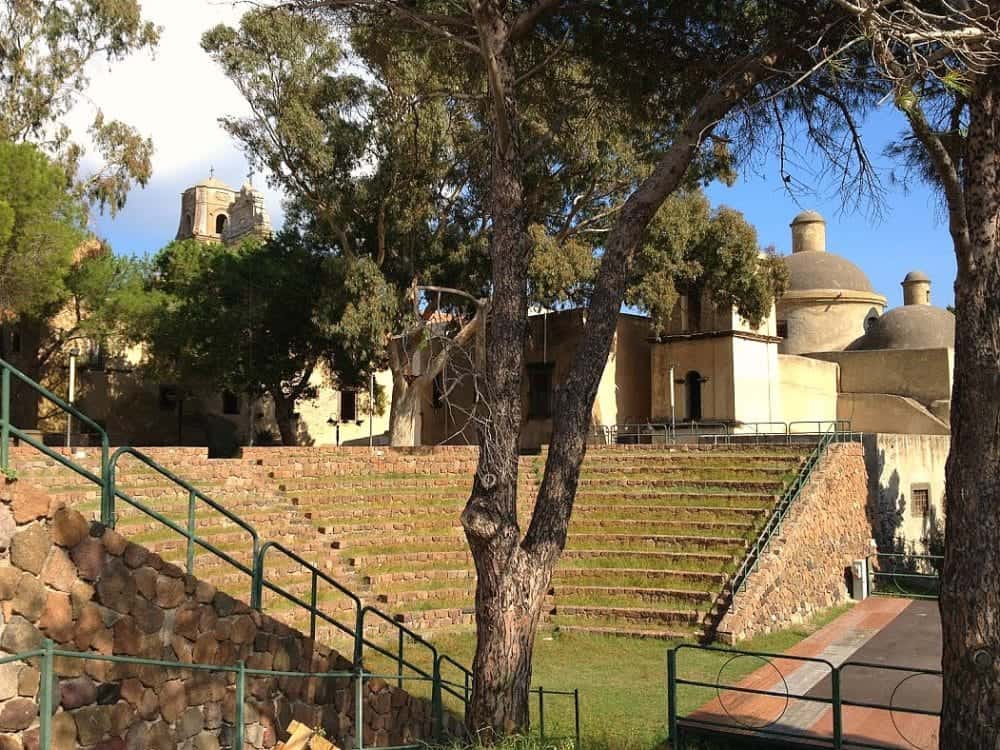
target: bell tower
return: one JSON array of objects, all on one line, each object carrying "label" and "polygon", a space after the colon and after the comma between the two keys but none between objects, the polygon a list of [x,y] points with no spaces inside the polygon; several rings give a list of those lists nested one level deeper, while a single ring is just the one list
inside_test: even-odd
[{"label": "bell tower", "polygon": [[222,242],[230,223],[232,206],[238,196],[238,192],[215,177],[213,169],[207,179],[184,191],[181,200],[181,216],[175,240],[195,239],[204,242]]}]

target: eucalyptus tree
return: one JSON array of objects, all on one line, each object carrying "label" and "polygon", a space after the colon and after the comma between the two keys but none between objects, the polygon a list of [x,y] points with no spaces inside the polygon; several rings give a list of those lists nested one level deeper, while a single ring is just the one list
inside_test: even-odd
[{"label": "eucalyptus tree", "polygon": [[[868,165],[850,130],[857,91],[848,60],[826,65],[828,52],[841,48],[843,22],[828,4],[803,1],[609,4],[581,0],[402,2],[394,0],[293,0],[279,7],[348,31],[353,48],[377,80],[386,71],[414,70],[409,79],[420,85],[418,102],[436,101],[464,133],[453,149],[470,182],[449,178],[446,184],[460,187],[455,200],[478,225],[475,243],[488,259],[487,318],[476,416],[481,455],[470,495],[461,518],[477,569],[477,635],[473,696],[466,721],[484,740],[526,726],[534,635],[552,572],[564,547],[597,386],[611,346],[619,311],[639,268],[640,255],[661,207],[670,197],[730,169],[745,145],[754,146],[776,118],[797,117],[818,137],[814,143],[845,167],[853,154],[854,178],[867,179]],[[531,267],[539,245],[575,253],[589,244],[596,266],[583,288],[588,319],[563,387],[557,390],[551,445],[528,529],[523,534],[517,519],[517,483],[524,339],[532,290]],[[846,129],[846,141],[830,137],[829,125]]]},{"label": "eucalyptus tree", "polygon": [[135,184],[145,185],[151,177],[152,143],[123,122],[108,120],[98,111],[88,131],[103,164],[93,174],[81,174],[80,165],[85,152],[66,124],[66,117],[84,95],[90,79],[91,65],[96,62],[120,63],[134,53],[155,48],[160,30],[143,18],[139,0],[20,0],[0,5],[0,140],[35,144],[60,161],[81,197],[114,214],[124,206],[129,189]]},{"label": "eucalyptus tree", "polygon": [[943,637],[944,690],[940,741],[943,748],[996,748],[1000,742],[1000,594],[1000,364],[1000,184],[1000,151],[997,147],[1000,124],[1000,3],[987,0],[920,2],[837,0],[837,4],[854,23],[854,33],[870,52],[875,74],[888,86],[888,95],[909,123],[909,132],[893,151],[940,191],[957,262],[954,309],[956,317],[955,372],[951,409],[951,449],[946,469],[946,523],[945,556],[940,601]]}]

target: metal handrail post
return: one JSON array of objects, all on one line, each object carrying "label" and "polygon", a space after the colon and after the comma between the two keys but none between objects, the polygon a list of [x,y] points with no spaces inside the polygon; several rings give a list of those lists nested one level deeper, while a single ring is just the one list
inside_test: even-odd
[{"label": "metal handrail post", "polygon": [[574,696],[575,735],[575,750],[581,750],[581,729],[580,714],[579,689],[575,688],[573,692]]},{"label": "metal handrail post", "polygon": [[[673,649],[667,650],[667,712],[668,742],[675,743],[679,741],[677,733],[677,719],[676,715],[677,701],[676,662],[676,653]],[[676,750],[678,746],[672,744],[671,746]]]},{"label": "metal handrail post", "polygon": [[235,694],[234,738],[233,747],[240,749],[244,748],[245,713],[246,671],[245,663],[242,659],[237,665],[237,669]]},{"label": "metal handrail post", "polygon": [[403,687],[404,647],[405,635],[404,631],[401,628],[398,632],[398,653],[397,658],[398,676],[397,685],[401,690]]},{"label": "metal handrail post", "polygon": [[[114,479],[114,473],[111,469],[110,464],[110,440],[105,432],[101,437],[101,498],[102,518],[103,520],[103,509],[113,503],[113,499],[115,494]],[[111,515],[112,527],[115,521],[112,511]]]},{"label": "metal handrail post", "polygon": [[2,371],[2,396],[0,396],[0,417],[2,434],[0,434],[0,467],[6,472],[9,468],[10,421],[10,371],[5,367]]},{"label": "metal handrail post", "polygon": [[318,579],[317,572],[313,569],[311,576],[311,598],[312,610],[310,613],[310,639],[315,642],[317,626],[317,619],[316,615],[318,603]]},{"label": "metal handrail post", "polygon": [[41,683],[39,689],[39,750],[50,750],[51,744],[53,705],[54,700],[53,693],[53,678],[54,660],[53,655],[54,645],[52,639],[44,639],[41,672]]},{"label": "metal handrail post", "polygon": [[[441,656],[436,656],[433,663],[432,682],[432,712],[434,724],[433,730],[436,743],[441,743],[444,735],[444,718],[441,669]],[[400,663],[400,675],[402,675],[402,663]],[[402,645],[402,632],[401,630],[400,642]],[[402,678],[400,678],[400,686],[402,686]]]},{"label": "metal handrail post", "polygon": [[843,747],[842,710],[841,697],[840,668],[833,668],[831,675],[832,715],[833,744],[834,750],[839,750]]},{"label": "metal handrail post", "polygon": [[355,744],[356,750],[363,750],[364,746],[364,739],[363,692],[364,670],[361,666],[357,668],[355,680]]},{"label": "metal handrail post", "polygon": [[539,732],[540,739],[544,744],[545,734],[544,709],[544,690],[541,686],[538,688],[539,702]]},{"label": "metal handrail post", "polygon": [[193,490],[189,490],[188,497],[188,503],[187,526],[188,531],[186,557],[187,574],[194,576],[194,562],[195,544],[194,540],[196,533],[196,495]]}]

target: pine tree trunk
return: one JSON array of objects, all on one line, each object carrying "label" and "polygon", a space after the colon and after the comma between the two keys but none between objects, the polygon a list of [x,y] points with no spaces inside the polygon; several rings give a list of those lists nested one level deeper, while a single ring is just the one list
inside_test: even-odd
[{"label": "pine tree trunk", "polygon": [[492,60],[491,89],[493,120],[489,207],[492,224],[490,242],[493,288],[484,376],[486,418],[479,423],[480,455],[471,495],[461,517],[477,572],[476,600],[477,648],[473,664],[473,696],[466,715],[467,726],[484,742],[527,727],[532,648],[535,630],[550,572],[521,547],[517,511],[517,487],[521,414],[521,379],[528,306],[527,275],[530,256],[521,172],[513,65],[506,40],[507,26],[491,4],[483,3],[477,19],[482,42]]},{"label": "pine tree trunk", "polygon": [[944,688],[940,746],[947,749],[994,750],[1000,745],[1000,293],[1000,154],[1000,73],[983,78],[972,96],[963,193],[968,231],[966,247],[962,237],[955,237],[958,265],[955,293],[956,318],[955,377],[951,411],[952,443],[946,470],[946,552],[940,604],[943,633]]}]

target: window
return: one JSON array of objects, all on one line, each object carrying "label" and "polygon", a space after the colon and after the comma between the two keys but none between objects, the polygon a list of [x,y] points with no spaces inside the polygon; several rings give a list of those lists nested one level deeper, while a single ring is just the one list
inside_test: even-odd
[{"label": "window", "polygon": [[357,420],[357,393],[354,391],[341,391],[340,398],[340,421],[344,422]]},{"label": "window", "polygon": [[927,519],[931,513],[930,504],[929,487],[925,485],[914,485],[911,489],[911,513],[914,518]]},{"label": "window", "polygon": [[216,229],[215,227],[216,234],[223,234],[226,228],[227,224],[227,216],[224,214],[219,214],[216,219]]},{"label": "window", "polygon": [[159,408],[164,411],[171,411],[176,408],[178,401],[178,389],[176,385],[160,385],[159,390]]},{"label": "window", "polygon": [[690,371],[685,375],[687,410],[687,420],[698,421],[702,419],[702,385],[703,379],[700,373],[696,371]]},{"label": "window", "polygon": [[222,392],[222,406],[223,414],[228,415],[236,415],[240,414],[239,396],[230,390],[227,389]]},{"label": "window", "polygon": [[866,333],[870,332],[878,322],[879,316],[877,309],[872,308],[867,315],[864,322],[864,329]]},{"label": "window", "polygon": [[105,349],[102,341],[90,341],[87,364],[89,370],[102,371],[105,369]]},{"label": "window", "polygon": [[776,333],[777,337],[784,339],[788,338],[788,320],[778,320],[776,323]]},{"label": "window", "polygon": [[552,377],[554,365],[550,363],[541,363],[527,365],[529,389],[529,405],[528,418],[545,419],[551,417],[552,399]]}]

